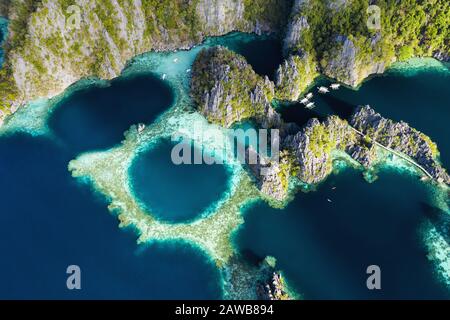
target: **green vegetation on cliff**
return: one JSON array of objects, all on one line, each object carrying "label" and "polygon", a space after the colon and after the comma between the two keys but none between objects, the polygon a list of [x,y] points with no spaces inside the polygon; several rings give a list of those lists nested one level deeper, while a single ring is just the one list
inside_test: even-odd
[{"label": "green vegetation on cliff", "polygon": [[316,59],[325,74],[352,85],[357,85],[366,77],[373,73],[381,72],[396,60],[404,60],[414,56],[432,56],[436,54],[442,54],[447,57],[450,53],[450,27],[450,2],[446,0],[425,0],[421,1],[409,0],[402,1],[390,0],[378,0],[371,3],[380,7],[380,29],[368,29],[368,21],[375,17],[376,13],[368,12],[369,1],[363,0],[348,0],[344,1],[324,0],[309,0],[300,5],[300,9],[292,14],[291,25],[300,25],[298,21],[302,21],[302,26],[291,42],[287,44],[288,53],[296,54],[300,52],[306,53]]},{"label": "green vegetation on cliff", "polygon": [[[232,31],[257,32],[273,32],[280,31],[287,20],[289,5],[285,0],[263,0],[238,2],[234,0],[144,0],[140,1],[112,0],[97,1],[91,0],[11,0],[10,9],[10,31],[5,58],[6,72],[0,75],[1,87],[8,89],[0,91],[1,109],[6,113],[11,112],[11,107],[42,97],[52,96],[59,93],[75,81],[84,77],[93,76],[109,79],[119,75],[128,60],[137,55],[150,50],[171,50],[189,47],[202,41],[206,36],[221,35]],[[67,22],[79,12],[66,10],[72,5],[78,6],[80,16],[79,27],[74,28]]]}]

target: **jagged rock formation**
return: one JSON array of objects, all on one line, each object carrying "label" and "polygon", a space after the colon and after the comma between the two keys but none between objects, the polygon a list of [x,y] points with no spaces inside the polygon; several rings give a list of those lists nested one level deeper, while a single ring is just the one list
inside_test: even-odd
[{"label": "jagged rock formation", "polygon": [[352,117],[351,121],[351,125],[371,138],[384,146],[404,154],[410,157],[423,167],[438,181],[450,184],[450,177],[437,160],[438,154],[438,150],[436,144],[426,135],[411,127],[403,121],[397,122],[384,118],[378,113],[368,106],[359,107]]},{"label": "jagged rock formation", "polygon": [[248,165],[253,175],[257,181],[258,189],[264,194],[278,201],[284,201],[288,195],[289,179],[297,174],[297,168],[295,159],[289,150],[282,150],[279,155],[278,159],[275,160],[271,159],[265,159],[258,154],[253,148],[247,148],[246,153],[247,160],[251,158],[250,154],[253,153],[256,160],[254,164],[249,162]]},{"label": "jagged rock formation", "polygon": [[[70,2],[63,0],[16,0],[9,8],[9,16],[11,20],[5,67],[0,76],[0,108],[5,114],[13,112],[18,106],[40,97],[48,97],[58,94],[71,84],[83,77],[94,76],[109,79],[117,76],[130,58],[141,53],[152,50],[169,50],[189,47],[202,41],[206,36],[219,35],[233,31],[256,32],[269,32],[281,30],[285,17],[287,7],[284,0],[259,0],[255,1],[239,0],[131,0],[107,0],[103,1],[81,0]],[[75,9],[68,9],[70,5],[77,5]]]},{"label": "jagged rock formation", "polygon": [[297,177],[304,182],[315,184],[325,179],[332,171],[333,152],[337,150],[346,153],[363,166],[368,169],[377,163],[383,161],[385,156],[389,154],[376,152],[378,147],[373,141],[408,156],[419,164],[439,182],[450,183],[449,175],[437,160],[438,155],[437,146],[430,138],[403,122],[396,122],[384,118],[368,106],[357,108],[351,119],[350,125],[363,133],[364,137],[356,133],[346,121],[334,116],[330,116],[322,123],[316,119],[311,119],[303,129],[294,135],[287,136],[283,143],[283,147],[292,150],[296,157],[299,168]]},{"label": "jagged rock formation", "polygon": [[192,68],[191,94],[200,111],[210,122],[219,124],[225,127],[229,127],[235,123],[245,120],[254,119],[264,128],[279,127],[281,123],[280,115],[270,106],[274,95],[274,85],[267,77],[263,78],[256,74],[243,57],[223,47],[217,47],[202,50],[197,57]]},{"label": "jagged rock formation", "polygon": [[301,131],[294,135],[287,136],[282,145],[294,152],[298,163],[298,178],[304,182],[314,184],[320,182],[330,174],[332,170],[332,152],[335,150],[349,151],[353,149],[355,145],[359,143],[359,140],[355,133],[350,129],[347,122],[335,116],[330,116],[322,123],[315,118],[311,119]]},{"label": "jagged rock formation", "polygon": [[276,74],[276,98],[280,100],[294,101],[298,100],[300,96],[319,74],[317,70],[317,65],[312,57],[305,53],[301,55],[291,55],[278,67]]},{"label": "jagged rock formation", "polygon": [[362,80],[373,74],[380,74],[384,72],[387,64],[391,64],[393,61],[386,61],[376,58],[382,54],[381,49],[377,45],[381,38],[380,33],[370,39],[371,53],[364,56],[361,53],[361,47],[355,44],[355,39],[344,36],[337,36],[333,46],[327,54],[328,58],[327,63],[323,65],[323,74],[354,87],[358,86]]}]

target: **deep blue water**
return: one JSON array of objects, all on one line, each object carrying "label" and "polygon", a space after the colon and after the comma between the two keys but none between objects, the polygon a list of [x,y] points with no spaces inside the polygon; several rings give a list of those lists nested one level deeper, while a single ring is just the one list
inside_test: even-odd
[{"label": "deep blue water", "polygon": [[[2,200],[0,219],[0,249],[3,258],[0,267],[0,298],[107,298],[138,299],[189,298],[198,299],[220,298],[219,277],[217,269],[197,250],[184,245],[158,244],[141,251],[137,246],[135,232],[119,230],[117,218],[108,213],[105,202],[88,188],[77,183],[67,170],[67,163],[73,157],[50,140],[21,135],[0,138],[0,192]],[[72,264],[80,265],[82,275],[82,291],[70,291],[66,289],[66,267]]]},{"label": "deep blue water", "polygon": [[[199,250],[183,244],[160,244],[142,248],[137,245],[135,231],[118,229],[118,219],[108,212],[105,200],[88,187],[73,179],[67,169],[68,162],[82,152],[109,148],[119,143],[130,124],[150,123],[173,103],[172,89],[151,74],[139,76],[115,79],[106,87],[95,85],[71,93],[57,105],[49,120],[49,126],[56,139],[37,138],[22,134],[0,137],[0,191],[2,202],[0,218],[0,247],[3,258],[0,267],[0,298],[77,298],[92,299],[96,298],[181,299],[216,299],[221,297],[219,270]],[[164,220],[188,219],[197,214],[196,210],[207,206],[218,198],[226,188],[227,174],[221,166],[191,166],[171,167],[170,156],[168,145],[158,146],[160,154],[144,153],[138,162],[154,161],[150,166],[157,170],[144,170],[144,174],[167,186],[156,203],[150,194],[150,201],[159,208],[174,207],[173,216],[161,216]],[[66,267],[72,264],[80,265],[82,275],[80,291],[69,291],[66,287]],[[260,59],[255,59],[254,68],[260,72],[272,73],[273,63],[268,66]],[[237,36],[233,41],[241,41],[243,52],[251,53],[251,45]],[[156,191],[154,181],[144,181],[149,189],[143,192]],[[261,49],[261,42],[271,49],[272,39],[254,42]],[[169,201],[175,190],[179,193],[179,202]],[[188,177],[195,177],[195,186]]]},{"label": "deep blue water", "polygon": [[[188,165],[182,164],[178,165],[174,164],[171,158],[171,150],[176,143],[168,140],[163,140],[155,147],[138,156],[131,167],[130,172],[134,193],[148,212],[152,212],[159,220],[170,222],[186,222],[197,217],[207,209],[209,205],[219,200],[225,192],[228,186],[228,177],[226,168],[220,165],[196,164]],[[202,154],[201,149],[185,144],[187,149],[192,150],[190,159],[194,159],[196,153],[200,158]]]},{"label": "deep blue water", "polygon": [[112,81],[109,86],[105,87],[99,85],[86,88],[76,91],[61,101],[51,116],[49,123],[50,128],[56,133],[57,137],[69,145],[72,151],[76,154],[83,151],[109,148],[121,142],[124,133],[132,124],[153,122],[157,116],[167,109],[173,102],[173,95],[170,87],[158,78],[152,75],[139,75],[134,77],[118,78]]},{"label": "deep blue water", "polygon": [[[236,245],[246,255],[257,256],[261,259],[270,254],[277,258],[277,266],[283,270],[290,284],[302,293],[306,299],[428,299],[432,298],[445,299],[450,298],[450,294],[441,283],[437,281],[418,233],[421,224],[430,214],[429,200],[422,184],[415,178],[391,172],[381,173],[378,181],[372,184],[365,183],[360,173],[349,169],[339,175],[331,177],[314,192],[297,194],[294,200],[283,210],[274,209],[265,204],[259,203],[245,212],[245,223],[235,238]],[[378,265],[381,269],[381,290],[368,290],[366,286],[366,268],[370,265]]]}]

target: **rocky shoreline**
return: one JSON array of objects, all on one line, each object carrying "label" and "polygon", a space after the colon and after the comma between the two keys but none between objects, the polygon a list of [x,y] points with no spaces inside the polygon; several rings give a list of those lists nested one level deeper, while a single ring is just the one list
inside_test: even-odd
[{"label": "rocky shoreline", "polygon": [[[194,63],[191,82],[191,95],[201,113],[211,122],[228,127],[245,120],[253,120],[261,128],[272,128],[279,129],[281,150],[278,162],[258,157],[258,164],[248,164],[249,170],[253,175],[261,192],[270,198],[282,202],[287,198],[290,177],[296,177],[301,181],[308,184],[317,184],[324,180],[333,170],[334,153],[338,151],[346,153],[366,170],[370,170],[375,164],[385,162],[386,152],[379,152],[381,146],[414,161],[439,183],[450,184],[450,178],[446,171],[439,163],[439,153],[436,145],[429,137],[401,121],[397,122],[384,118],[368,106],[361,106],[356,109],[349,122],[336,116],[329,116],[323,121],[313,118],[302,128],[295,130],[295,125],[284,123],[272,104],[276,96],[274,92],[274,85],[269,79],[258,76],[247,63],[243,57],[223,47],[212,47],[201,52]],[[246,156],[257,151],[248,148]],[[265,169],[265,174],[260,173]]]},{"label": "rocky shoreline", "polygon": [[[5,65],[0,74],[0,123],[18,108],[38,98],[48,98],[56,95],[81,78],[91,76],[108,79],[118,76],[129,59],[145,52],[186,49],[201,42],[205,37],[222,35],[232,31],[253,32],[259,34],[286,31],[282,37],[285,61],[277,68],[274,94],[278,100],[295,101],[320,73],[351,86],[357,86],[369,75],[383,72],[396,61],[404,61],[412,57],[433,57],[448,62],[450,50],[448,43],[449,29],[441,25],[450,11],[450,6],[446,0],[437,0],[435,4],[409,2],[392,4],[381,0],[375,2],[388,17],[384,17],[380,30],[369,30],[366,24],[368,3],[359,1],[309,0],[294,0],[291,8],[285,0],[259,0],[251,2],[243,0],[197,0],[193,1],[167,0],[156,2],[109,0],[100,3],[92,0],[80,0],[76,2],[81,12],[80,27],[74,29],[67,25],[67,2],[62,0],[2,2],[0,10],[10,18],[9,35],[6,46]],[[408,25],[411,34],[404,34],[391,28],[397,25]],[[409,15],[395,15],[399,11],[416,13]],[[359,23],[348,23],[351,19]]]}]

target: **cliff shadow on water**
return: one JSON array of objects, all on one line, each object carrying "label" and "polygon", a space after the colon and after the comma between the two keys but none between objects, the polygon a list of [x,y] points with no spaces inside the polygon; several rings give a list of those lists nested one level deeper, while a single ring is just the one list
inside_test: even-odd
[{"label": "cliff shadow on water", "polygon": [[288,123],[294,123],[300,127],[302,127],[307,124],[308,121],[313,118],[316,118],[320,120],[324,120],[327,116],[317,110],[304,108],[306,107],[300,103],[294,103],[292,104],[280,104],[277,108],[277,110],[280,114],[283,120]]},{"label": "cliff shadow on water", "polygon": [[260,36],[256,35],[237,32],[233,32],[225,36],[217,38],[213,41],[218,45],[222,45],[235,52],[245,57],[246,61],[250,64],[256,73],[262,76],[268,76],[269,80],[274,80],[276,71],[279,65],[283,62],[282,44],[282,40],[278,34]]}]

